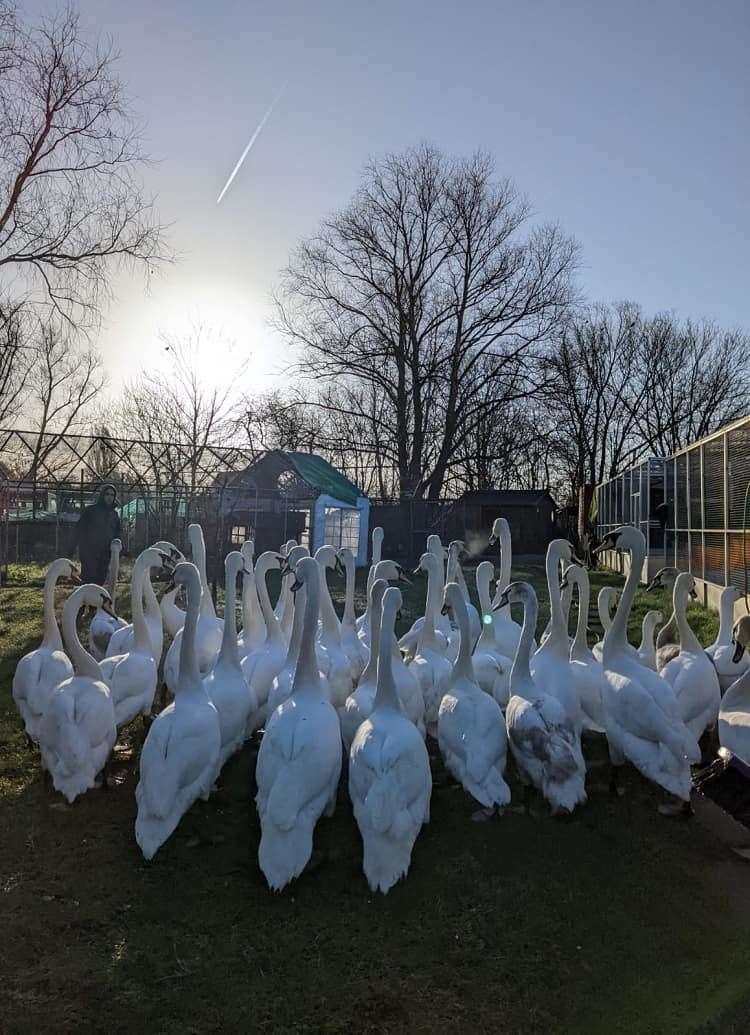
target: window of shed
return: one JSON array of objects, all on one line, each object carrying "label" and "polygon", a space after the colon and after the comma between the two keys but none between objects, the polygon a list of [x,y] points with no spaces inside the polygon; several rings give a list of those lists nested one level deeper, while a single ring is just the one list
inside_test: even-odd
[{"label": "window of shed", "polygon": [[356,555],[358,551],[359,539],[359,513],[358,509],[325,508],[325,542],[337,548],[348,547]]},{"label": "window of shed", "polygon": [[231,532],[231,544],[240,546],[244,543],[247,537],[246,534],[247,530],[246,526],[241,526],[233,526]]}]

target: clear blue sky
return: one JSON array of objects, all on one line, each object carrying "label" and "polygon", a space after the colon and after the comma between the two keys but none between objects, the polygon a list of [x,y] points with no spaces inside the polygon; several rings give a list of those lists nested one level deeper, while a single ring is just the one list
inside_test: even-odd
[{"label": "clear blue sky", "polygon": [[[591,300],[634,299],[648,311],[668,309],[750,329],[750,304],[746,252],[750,241],[749,6],[746,0],[626,0],[496,0],[492,2],[312,0],[80,0],[85,26],[111,36],[122,53],[121,71],[147,127],[148,148],[159,161],[146,175],[182,260],[158,279],[145,299],[141,279],[120,278],[101,342],[115,380],[145,363],[159,327],[178,329],[187,313],[224,326],[253,357],[251,376],[263,388],[285,358],[264,323],[277,274],[297,240],[311,232],[322,215],[347,203],[366,157],[426,140],[456,154],[484,148],[529,197],[539,220],[557,219],[583,246],[581,286]],[[254,128],[284,80],[287,90],[219,208],[215,199]],[[30,11],[51,7],[50,2],[27,0]]]}]

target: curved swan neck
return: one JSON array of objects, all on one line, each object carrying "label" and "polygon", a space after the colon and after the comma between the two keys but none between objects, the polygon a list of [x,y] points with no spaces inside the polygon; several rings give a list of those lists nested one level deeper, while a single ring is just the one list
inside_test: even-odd
[{"label": "curved swan neck", "polygon": [[371,538],[372,542],[372,550],[371,567],[373,567],[381,560],[382,554],[382,545],[384,536],[383,529],[379,526],[373,529]]},{"label": "curved swan neck", "polygon": [[119,571],[120,545],[110,545],[110,564],[109,562],[107,577],[104,588],[108,590],[114,609]]},{"label": "curved swan neck", "polygon": [[442,563],[433,555],[428,555],[429,559],[425,562],[427,566],[428,580],[424,621],[418,639],[417,651],[420,651],[425,648],[435,648],[435,620],[438,600],[442,598]]},{"label": "curved swan neck", "polygon": [[579,569],[575,572],[574,580],[578,590],[578,612],[576,630],[573,648],[575,652],[588,651],[588,640],[587,636],[588,626],[588,617],[590,597],[590,589],[588,575],[584,569]]},{"label": "curved swan neck", "polygon": [[677,625],[679,636],[680,651],[702,652],[703,648],[689,624],[687,617],[687,608],[690,597],[690,589],[687,580],[677,579],[673,593],[673,605],[677,620]]},{"label": "curved swan neck", "polygon": [[741,674],[729,687],[722,698],[720,716],[722,712],[737,711],[750,711],[750,667],[748,667]]},{"label": "curved swan neck", "polygon": [[144,612],[144,588],[146,583],[150,583],[149,573],[152,566],[156,566],[147,551],[139,555],[133,567],[131,586],[131,603],[133,624],[134,644],[139,651],[150,652],[152,648]]},{"label": "curved swan neck", "polygon": [[[306,591],[306,595],[301,643],[292,685],[292,695],[307,691],[320,695],[321,683],[315,646],[321,590],[320,585],[320,566],[313,559],[305,559],[299,563],[306,566],[302,569]],[[312,563],[307,565],[308,560]]]},{"label": "curved swan neck", "polygon": [[255,583],[260,607],[266,628],[267,638],[269,642],[282,640],[282,636],[278,621],[270,604],[267,582],[267,572],[273,568],[278,568],[279,563],[275,553],[268,551],[261,555],[255,567]]},{"label": "curved swan neck", "polygon": [[195,643],[198,620],[201,613],[202,582],[199,570],[186,573],[183,583],[186,588],[187,603],[186,616],[180,645],[179,670],[175,696],[177,701],[180,695],[192,692],[205,694],[199,670]]},{"label": "curved swan neck", "polygon": [[528,699],[527,689],[533,684],[530,668],[530,659],[538,616],[538,601],[533,591],[526,591],[521,598],[524,608],[523,626],[511,668],[510,679],[510,687],[511,693]]},{"label": "curved swan neck", "polygon": [[467,608],[460,586],[455,582],[449,584],[446,589],[446,597],[453,611],[459,630],[460,637],[458,655],[453,667],[453,678],[465,678],[475,683],[475,677],[471,655],[470,628]]},{"label": "curved swan neck", "polygon": [[44,582],[43,597],[44,634],[41,646],[51,651],[63,650],[63,643],[57,623],[55,612],[54,597],[57,581],[65,574],[69,574],[72,566],[67,560],[61,559],[54,562],[48,567]]},{"label": "curved swan neck", "polygon": [[627,647],[627,626],[630,613],[639,583],[646,552],[645,547],[645,539],[641,534],[633,539],[633,543],[629,549],[630,555],[630,567],[623,591],[616,611],[610,626],[606,631],[603,643],[603,653],[607,655],[612,648],[623,650]]},{"label": "curved swan neck", "polygon": [[[502,594],[510,583],[512,562],[512,541],[508,522],[504,519],[498,519],[499,528],[498,535],[500,546],[500,571],[495,591],[494,604],[498,602]],[[510,618],[509,605],[498,612],[505,617]]]},{"label": "curved swan neck", "polygon": [[304,585],[293,595],[293,616],[292,629],[289,644],[285,661],[285,667],[291,667],[298,659],[302,635],[304,614],[306,598],[306,590]]},{"label": "curved swan neck", "polygon": [[611,596],[608,587],[604,587],[600,591],[597,598],[597,608],[600,624],[605,632],[611,626],[612,618],[610,608]]},{"label": "curved swan neck", "polygon": [[76,675],[88,677],[99,681],[103,681],[102,673],[99,665],[96,661],[85,649],[81,643],[77,630],[77,621],[78,615],[85,603],[85,586],[73,592],[66,601],[63,607],[62,623],[66,649],[73,666]]},{"label": "curved swan neck", "polygon": [[398,600],[388,592],[380,608],[380,626],[378,633],[376,671],[377,684],[373,710],[381,708],[389,708],[401,712],[402,708],[393,673],[393,661],[392,652],[389,648],[395,634],[395,620],[398,608]]},{"label": "curved swan neck", "polygon": [[549,545],[545,561],[545,565],[550,603],[550,636],[567,635],[558,575],[560,558],[559,551],[554,542]]},{"label": "curved swan neck", "polygon": [[355,560],[351,551],[346,551],[343,558],[345,567],[346,575],[345,605],[344,610],[344,623],[354,626],[356,619],[354,601],[355,577],[356,577]]},{"label": "curved swan neck", "polygon": [[316,555],[316,560],[319,570],[320,593],[319,606],[322,625],[326,635],[340,642],[340,623],[334,608],[327,580],[327,565],[323,559],[318,560]]},{"label": "curved swan neck", "polygon": [[734,605],[737,598],[737,594],[733,587],[729,586],[722,591],[720,599],[719,618],[720,622],[717,637],[713,646],[729,646],[732,641],[732,631],[733,625]]},{"label": "curved swan neck", "polygon": [[496,646],[495,628],[492,610],[490,590],[491,579],[495,569],[490,562],[481,562],[477,567],[475,577],[478,597],[480,604],[482,629],[480,635],[480,640],[483,646]]},{"label": "curved swan neck", "polygon": [[656,644],[658,648],[675,643],[675,638],[678,634],[678,629],[677,616],[673,610],[668,621],[662,628],[657,635]]},{"label": "curved swan neck", "polygon": [[370,656],[361,677],[361,682],[371,682],[377,679],[378,669],[378,659],[381,648],[381,637],[383,596],[387,585],[380,585],[377,579],[371,592],[369,611],[370,641]]},{"label": "curved swan neck", "polygon": [[188,534],[193,560],[201,578],[202,594],[200,606],[201,612],[204,616],[215,618],[216,616],[207,576],[207,557],[204,537],[202,527],[198,524],[191,524],[188,529]]}]

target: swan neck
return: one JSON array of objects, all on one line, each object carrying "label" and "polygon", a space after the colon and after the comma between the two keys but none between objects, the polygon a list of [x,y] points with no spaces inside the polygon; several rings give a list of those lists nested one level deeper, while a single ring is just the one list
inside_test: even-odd
[{"label": "swan neck", "polygon": [[334,608],[327,580],[327,566],[323,563],[319,563],[320,600],[319,604],[320,612],[323,628],[327,636],[332,637],[337,641],[340,641],[340,625],[339,620]]},{"label": "swan neck", "polygon": [[456,591],[451,602],[460,634],[458,655],[453,667],[453,678],[465,678],[475,682],[474,672],[471,655],[470,628],[468,613],[464,599],[456,583]]},{"label": "swan neck", "polygon": [[76,675],[88,677],[103,682],[100,666],[92,656],[84,648],[79,638],[77,628],[77,618],[84,604],[83,597],[74,592],[66,601],[63,608],[62,624],[66,650],[71,661]]},{"label": "swan neck", "polygon": [[370,647],[370,653],[368,661],[361,678],[361,682],[372,682],[378,678],[378,659],[381,648],[381,636],[383,609],[382,602],[374,602],[371,597],[369,611]]},{"label": "swan neck", "polygon": [[497,589],[501,595],[510,584],[510,580],[512,561],[512,543],[509,526],[503,521],[500,532],[500,547],[501,551],[500,562],[500,574]]},{"label": "swan neck", "polygon": [[119,571],[119,557],[120,551],[117,549],[110,549],[110,559],[105,586],[110,596],[114,608],[115,603]]},{"label": "swan neck", "polygon": [[320,576],[305,579],[306,596],[300,648],[292,685],[292,695],[305,691],[311,691],[318,694],[322,691],[315,646],[321,593]]},{"label": "swan neck", "polygon": [[732,641],[732,633],[734,609],[734,605],[736,596],[732,588],[728,587],[721,594],[719,615],[720,621],[717,638],[715,642],[715,646],[729,646]]},{"label": "swan neck", "polygon": [[639,583],[645,557],[645,541],[638,539],[629,550],[630,558],[630,566],[624,589],[621,596],[613,619],[604,636],[604,651],[609,646],[614,646],[621,650],[625,649],[627,645],[627,624]]},{"label": "swan neck", "polygon": [[306,598],[306,589],[304,585],[293,595],[293,616],[292,629],[285,664],[289,666],[293,665],[298,659],[301,642]]},{"label": "swan neck", "polygon": [[576,582],[578,590],[578,613],[575,638],[574,641],[574,649],[579,651],[588,649],[588,639],[587,635],[588,627],[588,617],[590,597],[590,589],[588,575],[584,572],[579,575]]},{"label": "swan neck", "polygon": [[267,575],[272,563],[271,558],[261,555],[255,567],[255,582],[257,594],[269,642],[280,640],[282,636],[278,621],[271,606],[267,583]]},{"label": "swan neck", "polygon": [[354,601],[355,577],[355,564],[353,556],[347,555],[345,558],[346,580],[344,620],[348,625],[354,625],[356,620]]},{"label": "swan neck", "polygon": [[549,638],[554,643],[558,645],[567,640],[568,634],[558,576],[560,556],[555,546],[551,544],[547,552],[545,563],[549,597],[550,601],[550,633]]},{"label": "swan neck", "polygon": [[201,613],[202,580],[194,577],[186,584],[187,602],[187,609],[180,646],[179,669],[176,691],[176,697],[187,692],[203,691],[203,686],[199,670],[196,648],[196,636],[198,620]]},{"label": "swan neck", "polygon": [[510,687],[511,693],[526,697],[524,691],[532,682],[530,667],[531,654],[538,615],[538,603],[534,595],[530,594],[524,598],[524,615],[522,629],[518,644],[511,668],[510,679]]},{"label": "swan neck", "polygon": [[225,565],[225,594],[224,621],[220,654],[221,659],[235,669],[239,666],[239,655],[237,638],[236,595],[238,569],[231,565]]},{"label": "swan neck", "polygon": [[44,632],[42,646],[50,651],[63,650],[63,643],[57,623],[55,612],[54,597],[56,585],[63,572],[63,565],[56,562],[49,566],[45,579],[43,597]]},{"label": "swan neck", "polygon": [[674,609],[676,616],[680,649],[694,652],[703,650],[687,619],[687,609],[689,598],[689,589],[676,585],[673,598]]},{"label": "swan neck", "polygon": [[146,583],[150,583],[149,572],[151,566],[148,559],[141,555],[137,558],[133,568],[131,587],[131,602],[133,623],[134,643],[139,651],[151,652],[152,647],[144,612],[144,588]]},{"label": "swan neck", "polygon": [[393,672],[393,661],[392,652],[389,648],[394,636],[396,608],[391,602],[386,601],[381,609],[381,617],[377,643],[377,684],[373,710],[379,708],[388,708],[401,711],[401,705],[397,690]]},{"label": "swan neck", "polygon": [[216,618],[215,610],[207,577],[207,558],[204,535],[202,529],[199,525],[191,526],[190,533],[191,552],[193,556],[193,560],[199,572],[202,589],[202,595],[200,605],[201,612],[204,616]]}]

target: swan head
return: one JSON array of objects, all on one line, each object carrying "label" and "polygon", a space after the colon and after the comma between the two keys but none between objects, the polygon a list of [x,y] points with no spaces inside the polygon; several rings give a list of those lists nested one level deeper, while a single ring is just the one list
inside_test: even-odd
[{"label": "swan head", "polygon": [[504,535],[509,536],[510,534],[510,527],[506,518],[498,517],[493,522],[491,533],[489,539],[489,545],[494,545],[499,542],[500,542]]},{"label": "swan head", "polygon": [[340,564],[336,550],[331,544],[323,544],[315,553],[314,558],[319,565],[324,568],[333,568],[340,572]]},{"label": "swan head", "polygon": [[593,552],[597,555],[609,550],[626,551],[631,551],[638,549],[645,551],[646,543],[645,537],[639,528],[629,525],[624,525],[607,533],[599,545]]},{"label": "swan head", "polygon": [[135,563],[139,563],[149,569],[162,569],[167,573],[171,574],[175,566],[175,561],[169,552],[159,549],[158,546],[153,546],[144,550],[138,557]]},{"label": "swan head", "polygon": [[225,586],[235,580],[240,572],[245,570],[245,559],[240,551],[231,551],[226,556],[224,561],[225,575]]},{"label": "swan head", "polygon": [[370,591],[370,602],[371,606],[374,611],[379,611],[382,605],[383,598],[385,593],[388,588],[388,582],[384,579],[376,579],[372,584]]},{"label": "swan head", "polygon": [[297,592],[301,589],[308,583],[312,585],[315,580],[320,578],[320,567],[317,557],[318,550],[315,557],[302,557],[298,562],[294,570],[295,574],[295,580],[291,588],[293,593]]},{"label": "swan head", "polygon": [[372,531],[371,535],[371,539],[374,544],[382,544],[384,537],[384,529],[380,526],[376,526]]},{"label": "swan head", "polygon": [[241,552],[245,560],[245,566],[252,567],[254,559],[255,549],[254,540],[250,539],[242,543],[241,548]]},{"label": "swan head", "polygon": [[395,619],[401,619],[401,609],[403,602],[403,598],[400,590],[394,586],[388,586],[384,592],[382,603],[383,610],[392,613]]},{"label": "swan head", "polygon": [[580,584],[584,576],[584,570],[578,563],[571,563],[564,570],[560,585],[560,590],[565,592],[570,586]]},{"label": "swan head", "polygon": [[647,588],[645,592],[653,592],[660,589],[672,590],[681,570],[671,566],[666,566],[657,571]]},{"label": "swan head", "polygon": [[62,579],[68,580],[77,586],[81,585],[80,571],[78,567],[74,562],[67,558],[60,558],[52,563],[47,570],[48,577],[52,577],[55,581]]},{"label": "swan head", "polygon": [[112,605],[111,597],[108,591],[97,584],[90,583],[82,585],[73,592],[70,599],[75,601],[77,606],[81,608],[85,606],[94,609],[100,609],[111,616],[116,617]]},{"label": "swan head", "polygon": [[427,552],[438,558],[442,561],[447,560],[448,554],[443,546],[439,535],[436,534],[432,534],[427,537]]},{"label": "swan head", "polygon": [[295,570],[298,563],[304,558],[309,557],[309,552],[306,546],[295,545],[289,552],[286,558],[286,565],[282,572],[282,577],[295,574]]},{"label": "swan head", "polygon": [[658,610],[649,610],[644,617],[643,624],[648,628],[655,629],[657,625],[663,624],[663,613]]},{"label": "swan head", "polygon": [[522,581],[516,581],[509,584],[503,592],[493,608],[493,611],[498,611],[512,603],[519,602],[525,605],[533,600],[536,604],[536,594],[533,588],[528,582]]},{"label": "swan head", "polygon": [[122,550],[123,546],[122,542],[119,538],[111,539],[110,546],[110,554],[119,556]]},{"label": "swan head", "polygon": [[696,589],[695,579],[692,574],[685,572],[680,572],[675,580],[673,593],[675,598],[683,597],[686,604],[689,599],[696,599],[698,595]]},{"label": "swan head", "polygon": [[455,618],[456,612],[463,604],[465,609],[465,600],[462,592],[458,584],[454,582],[450,582],[445,586],[441,611],[442,615]]},{"label": "swan head", "polygon": [[431,551],[427,551],[421,555],[418,566],[414,570],[413,574],[418,575],[422,573],[430,574],[442,570],[442,560],[437,557],[435,553]]},{"label": "swan head", "polygon": [[355,557],[353,551],[347,547],[343,547],[338,550],[337,555],[338,560],[345,570],[355,566]]},{"label": "swan head", "polygon": [[185,559],[181,551],[173,544],[167,541],[158,541],[153,544],[152,548],[168,555],[173,564],[176,564]]},{"label": "swan head", "polygon": [[197,567],[192,562],[182,561],[176,565],[172,574],[172,579],[167,588],[167,592],[180,587],[184,587],[187,597],[188,607],[199,607],[202,590],[201,579]]},{"label": "swan head", "polygon": [[732,639],[735,648],[732,660],[736,665],[742,658],[744,653],[750,646],[750,615],[743,615],[735,624],[733,628]]},{"label": "swan head", "polygon": [[188,540],[190,544],[192,557],[195,557],[197,551],[205,550],[205,543],[203,531],[201,525],[197,523],[193,523],[188,526]]},{"label": "swan head", "polygon": [[378,562],[374,570],[374,578],[382,578],[390,582],[399,582],[408,585],[412,585],[411,581],[406,575],[401,565],[391,560],[387,559]]}]

